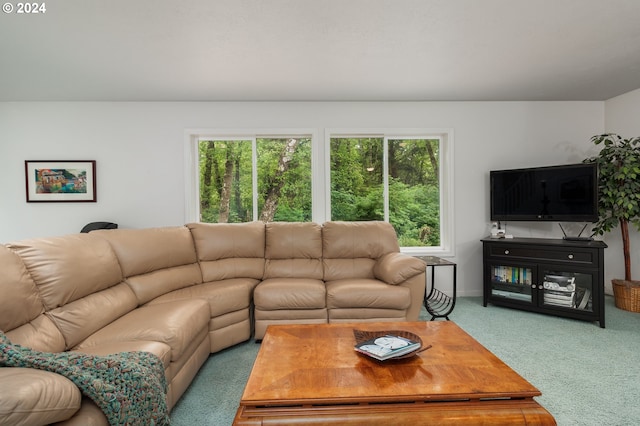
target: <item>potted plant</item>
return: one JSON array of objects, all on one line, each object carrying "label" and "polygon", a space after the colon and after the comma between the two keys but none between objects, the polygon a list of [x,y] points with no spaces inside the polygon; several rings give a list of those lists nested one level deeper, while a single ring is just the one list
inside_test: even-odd
[{"label": "potted plant", "polygon": [[622,237],[625,272],[624,280],[616,279],[612,280],[616,307],[635,312],[640,312],[640,281],[632,281],[630,251],[629,228],[630,223],[640,231],[640,137],[625,139],[615,133],[592,136],[591,141],[597,146],[601,146],[599,154],[584,161],[597,163],[599,173],[598,182],[598,207],[599,219],[593,227],[593,235],[603,235],[619,225]]}]

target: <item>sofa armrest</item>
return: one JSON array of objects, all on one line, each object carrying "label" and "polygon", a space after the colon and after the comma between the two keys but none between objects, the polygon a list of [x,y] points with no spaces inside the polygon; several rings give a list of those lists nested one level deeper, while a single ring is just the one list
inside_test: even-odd
[{"label": "sofa armrest", "polygon": [[417,275],[425,272],[425,263],[417,258],[397,252],[388,253],[380,257],[375,263],[373,271],[376,278],[390,285],[398,285]]},{"label": "sofa armrest", "polygon": [[80,409],[81,401],[81,392],[75,384],[63,376],[55,373],[30,368],[0,367],[0,376],[0,424],[23,425],[44,425],[65,420],[69,418]]}]

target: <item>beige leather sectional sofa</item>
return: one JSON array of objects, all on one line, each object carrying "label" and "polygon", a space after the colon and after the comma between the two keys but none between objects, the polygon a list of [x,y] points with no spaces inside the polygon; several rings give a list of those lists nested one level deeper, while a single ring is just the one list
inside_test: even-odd
[{"label": "beige leather sectional sofa", "polygon": [[[100,355],[126,351],[149,351],[163,360],[168,386],[167,406],[173,407],[210,354],[254,337],[260,340],[270,324],[417,320],[425,290],[425,268],[422,261],[400,253],[394,229],[388,224],[380,222],[273,223],[254,222],[241,224],[190,224],[178,227],[108,230],[57,237],[27,240],[0,246],[0,329],[15,343],[45,352],[77,351]],[[83,397],[77,387],[65,377],[40,370],[0,367],[0,425],[42,425],[60,422],[66,425],[107,425],[107,420],[94,403]]]}]

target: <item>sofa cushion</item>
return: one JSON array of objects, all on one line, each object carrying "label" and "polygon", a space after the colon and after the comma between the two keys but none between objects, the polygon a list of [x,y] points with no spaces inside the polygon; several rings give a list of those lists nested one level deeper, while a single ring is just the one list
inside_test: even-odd
[{"label": "sofa cushion", "polygon": [[346,308],[370,308],[393,309],[405,310],[411,305],[411,293],[409,288],[400,286],[390,286],[378,280],[372,279],[350,279],[327,282],[326,286],[327,290],[327,309]]},{"label": "sofa cushion", "polygon": [[374,272],[375,260],[388,253],[400,251],[395,231],[389,223],[376,221],[368,221],[366,222],[326,222],[323,226],[323,250],[324,280],[329,281],[353,278],[374,278]]},{"label": "sofa cushion", "polygon": [[330,281],[357,278],[369,278],[374,279],[375,275],[373,271],[376,262],[374,259],[364,258],[347,258],[343,259],[323,259],[324,275],[326,281]]},{"label": "sofa cushion", "polygon": [[110,246],[105,240],[92,234],[75,234],[66,236],[36,239],[7,244],[8,247],[19,255],[37,286],[46,310],[51,310],[86,296],[115,285],[121,282],[123,278],[118,260]]},{"label": "sofa cushion", "polygon": [[266,224],[266,242],[265,254],[266,260],[264,278],[273,278],[286,277],[323,279],[323,271],[321,259],[322,255],[322,229],[320,225],[311,222],[297,223],[271,222]]},{"label": "sofa cushion", "polygon": [[232,312],[248,308],[251,303],[251,295],[254,287],[260,281],[250,278],[237,278],[225,280],[205,283],[173,291],[163,295],[151,301],[148,305],[152,305],[169,301],[182,300],[203,299],[209,303],[211,318],[217,317]]},{"label": "sofa cushion", "polygon": [[399,252],[399,247],[395,231],[391,224],[379,221],[351,222],[330,221],[323,224],[322,232],[323,240],[323,257],[329,259],[362,258],[376,259],[389,252]]},{"label": "sofa cushion", "polygon": [[88,348],[115,342],[137,340],[163,342],[171,348],[171,360],[176,361],[184,354],[189,346],[208,326],[210,318],[210,312],[208,303],[200,299],[181,300],[145,306],[137,308],[96,332],[75,347],[74,350],[83,351]]},{"label": "sofa cushion", "polygon": [[60,352],[66,350],[66,343],[63,335],[53,321],[45,315],[40,315],[28,323],[9,331],[5,333],[10,340],[15,343],[34,350],[49,352]]},{"label": "sofa cushion", "polygon": [[52,426],[110,426],[107,418],[103,412],[90,398],[83,396],[80,409],[67,421],[56,423]]},{"label": "sofa cushion", "polygon": [[136,308],[138,304],[135,296],[129,286],[121,282],[119,285],[94,293],[47,312],[46,315],[51,318],[63,335],[68,349],[73,347],[93,333],[99,330],[116,319]]},{"label": "sofa cushion", "polygon": [[37,350],[55,352],[64,350],[65,344],[63,336],[50,319],[44,316],[44,307],[36,286],[19,256],[4,246],[0,244],[0,295],[0,330],[4,330],[11,340],[21,345]]},{"label": "sofa cushion", "polygon": [[376,263],[373,270],[375,277],[391,285],[397,285],[421,273],[425,272],[426,267],[424,262],[414,257],[400,253],[387,253],[380,258]]},{"label": "sofa cushion", "polygon": [[204,282],[215,281],[234,278],[249,278],[262,279],[264,271],[265,255],[265,225],[261,222],[249,222],[247,223],[216,224],[204,223],[191,223],[187,225],[192,234]]},{"label": "sofa cushion", "polygon": [[326,308],[326,294],[324,282],[320,280],[300,278],[271,278],[263,281],[257,286],[254,292],[254,302],[256,310],[266,311],[281,310],[293,310],[316,309]]},{"label": "sofa cushion", "polygon": [[200,268],[198,264],[181,265],[151,272],[141,275],[128,277],[124,280],[131,288],[136,296],[139,304],[144,304],[162,295],[174,290],[195,285],[202,282],[202,277]]},{"label": "sofa cushion", "polygon": [[99,230],[91,233],[107,240],[113,248],[121,265],[123,275],[126,277],[143,274],[161,269],[195,263],[197,259],[191,235],[188,229],[182,226],[136,229]]},{"label": "sofa cushion", "polygon": [[27,368],[14,368],[2,367],[0,373],[0,425],[37,425],[48,424],[63,421],[69,418],[80,409],[81,401],[81,392],[73,382],[63,376],[50,372]]},{"label": "sofa cushion", "polygon": [[[132,292],[122,281],[122,274],[118,260],[108,242],[94,234],[75,234],[65,236],[29,240],[7,244],[9,248],[20,256],[26,268],[36,285],[47,315],[64,336],[64,348],[68,349],[95,331],[137,306],[137,302]],[[55,338],[53,331],[46,327],[47,336]],[[26,344],[34,349],[47,350],[34,347],[28,343]],[[48,322],[42,321],[41,325],[48,326]],[[24,340],[15,340],[23,344]]]},{"label": "sofa cushion", "polygon": [[190,231],[185,226],[175,227],[139,229],[126,229],[94,231],[95,234],[109,241],[115,252],[121,265],[124,277],[136,295],[140,304],[144,304],[154,298],[170,291],[202,282],[202,275],[197,260],[194,244]]},{"label": "sofa cushion", "polygon": [[36,288],[35,284],[29,275],[21,259],[14,253],[4,246],[0,244],[0,269],[2,272],[0,275],[0,293],[3,295],[0,298],[0,330],[11,330],[32,320],[44,312],[44,307]]}]

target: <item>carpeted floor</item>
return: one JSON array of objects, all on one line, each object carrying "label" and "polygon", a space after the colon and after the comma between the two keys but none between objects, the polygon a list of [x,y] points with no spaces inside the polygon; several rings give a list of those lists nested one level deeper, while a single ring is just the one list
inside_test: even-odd
[{"label": "carpeted floor", "polygon": [[[537,401],[552,413],[559,425],[601,426],[606,425],[640,425],[640,314],[627,312],[615,308],[612,297],[606,296],[606,328],[602,329],[595,323],[572,320],[492,306],[482,307],[481,298],[460,298],[450,318],[542,392]],[[171,419],[174,426],[201,425],[222,426],[231,424],[260,344],[249,341],[211,356],[187,391],[172,411]],[[424,311],[421,318],[429,318]]]}]

